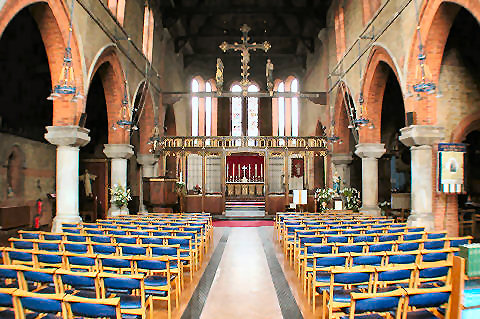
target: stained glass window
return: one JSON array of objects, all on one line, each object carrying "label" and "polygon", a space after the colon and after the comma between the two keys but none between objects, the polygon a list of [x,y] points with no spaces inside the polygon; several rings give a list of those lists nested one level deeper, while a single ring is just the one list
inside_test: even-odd
[{"label": "stained glass window", "polygon": [[[212,122],[212,99],[211,97],[207,97],[205,103],[205,136],[211,136]],[[210,83],[206,82],[205,92],[212,92],[212,87]]]},{"label": "stained glass window", "polygon": [[[278,136],[285,136],[285,99],[284,97],[280,97],[279,99],[278,97]],[[278,87],[278,92],[285,92],[285,86],[284,82],[281,82]]]},{"label": "stained glass window", "polygon": [[[242,134],[242,98],[240,97],[233,97],[232,100],[232,131],[231,135],[234,136],[241,136]],[[240,92],[242,91],[240,86],[238,85],[234,85],[231,89],[232,92]]]},{"label": "stained glass window", "polygon": [[[254,97],[249,97],[248,100],[248,124],[247,135],[250,136],[257,136],[259,135],[258,124],[258,98]],[[259,88],[258,87],[254,85],[250,85],[248,88],[248,92],[258,92]]]},{"label": "stained glass window", "polygon": [[[199,98],[197,97],[192,97],[192,136],[198,136],[199,126]],[[198,92],[199,90],[199,84],[197,80],[193,78],[191,88],[192,92]]]},{"label": "stained glass window", "polygon": [[[295,97],[291,99],[291,105],[292,127],[292,132],[291,136],[298,136],[299,126],[299,110],[298,99],[299,98]],[[298,80],[294,79],[291,84],[291,92],[298,92]]]}]

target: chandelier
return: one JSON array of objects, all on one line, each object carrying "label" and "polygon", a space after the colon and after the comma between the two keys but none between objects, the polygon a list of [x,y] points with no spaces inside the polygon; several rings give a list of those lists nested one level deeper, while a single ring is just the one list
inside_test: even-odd
[{"label": "chandelier", "polygon": [[326,138],[327,142],[333,145],[334,144],[338,143],[339,144],[343,144],[343,142],[339,136],[335,135],[335,121],[332,121],[331,124],[330,129],[330,133]]},{"label": "chandelier", "polygon": [[69,26],[69,32],[67,46],[65,50],[62,67],[59,79],[57,83],[54,87],[50,95],[47,99],[52,101],[57,99],[62,96],[73,95],[71,102],[76,102],[80,99],[83,99],[83,97],[78,90],[75,84],[74,71],[72,63],[71,43],[72,31],[73,31],[72,24],[74,5],[75,1],[72,0],[70,11]]},{"label": "chandelier", "polygon": [[437,87],[432,80],[432,76],[428,67],[426,63],[426,55],[423,44],[420,31],[419,11],[418,10],[417,1],[415,0],[415,5],[417,24],[416,28],[418,41],[418,48],[419,52],[417,57],[418,63],[416,74],[416,79],[418,82],[412,85],[413,90],[417,93],[417,99],[421,99],[420,93],[434,94]]},{"label": "chandelier", "polygon": [[124,85],[124,95],[121,104],[121,118],[118,120],[112,125],[112,129],[116,131],[117,127],[128,130],[129,131],[134,131],[138,130],[138,126],[133,122],[133,116],[130,116],[130,113],[128,97],[127,84],[127,80],[125,80]]}]

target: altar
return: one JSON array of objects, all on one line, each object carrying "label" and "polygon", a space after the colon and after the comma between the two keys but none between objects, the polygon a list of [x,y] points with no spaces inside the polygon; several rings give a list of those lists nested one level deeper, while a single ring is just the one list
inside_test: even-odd
[{"label": "altar", "polygon": [[258,197],[264,197],[264,171],[265,173],[264,164],[265,166],[264,156],[260,155],[257,153],[235,153],[226,157],[226,196],[230,199],[254,199]]}]

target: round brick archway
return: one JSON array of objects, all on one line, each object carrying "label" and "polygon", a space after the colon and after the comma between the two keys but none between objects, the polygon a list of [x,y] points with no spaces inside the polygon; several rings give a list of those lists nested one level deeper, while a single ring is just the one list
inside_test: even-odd
[{"label": "round brick archway", "polygon": [[374,126],[373,128],[363,128],[359,130],[359,137],[360,143],[381,143],[381,119],[383,99],[386,85],[388,80],[389,72],[393,72],[398,83],[401,83],[398,70],[390,54],[382,47],[378,46],[374,46],[370,52],[362,84],[362,90],[364,98],[365,112],[366,116]]},{"label": "round brick archway", "polygon": [[[445,46],[453,23],[458,13],[462,7],[471,13],[477,21],[480,21],[480,2],[468,0],[433,0],[424,2],[420,10],[420,31],[423,42],[424,48],[427,58],[426,62],[432,75],[432,79],[434,83],[438,83]],[[406,105],[406,112],[413,111],[417,112],[417,124],[428,125],[434,125],[436,122],[436,111],[437,101],[435,95],[428,95],[423,99],[419,101],[412,97]],[[415,29],[412,40],[408,57],[407,76],[407,84],[410,88],[416,81],[415,75],[418,64],[417,56],[419,52],[418,47],[418,36]]]},{"label": "round brick archway", "polygon": [[[122,100],[124,96],[125,78],[124,72],[116,51],[116,49],[113,45],[104,48],[98,56],[91,73],[91,81],[96,72],[100,72],[99,74],[103,85],[107,110],[108,122],[108,144],[128,144],[130,136],[128,130],[119,128],[114,129],[116,123],[121,117]],[[130,98],[128,95],[129,104],[130,106]]]},{"label": "round brick archway", "polygon": [[[69,18],[69,10],[61,0],[18,0],[14,1],[7,1],[0,11],[0,34],[2,34],[8,25],[22,9],[31,6],[31,12],[33,17],[37,23],[44,45],[46,51],[52,83],[52,87],[57,84],[61,70],[66,44],[68,40]],[[85,102],[81,100],[75,103],[70,102],[70,99],[64,99],[60,98],[53,102],[53,125],[75,125],[77,124]],[[84,95],[84,91],[82,71],[82,61],[74,29],[72,36],[71,43],[75,79],[75,83],[81,94]]]}]

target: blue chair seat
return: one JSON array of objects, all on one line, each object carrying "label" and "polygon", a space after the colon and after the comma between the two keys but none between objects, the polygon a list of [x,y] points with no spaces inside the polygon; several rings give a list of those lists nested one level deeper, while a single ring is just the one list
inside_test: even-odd
[{"label": "blue chair seat", "polygon": [[427,310],[422,310],[418,311],[412,311],[407,313],[407,318],[410,319],[438,319],[438,317],[437,317],[429,311]]},{"label": "blue chair seat", "polygon": [[[354,318],[357,319],[384,319],[384,317],[378,314],[372,313],[373,314],[361,315],[355,315]],[[351,317],[347,316],[342,316],[339,318],[344,319],[348,319]]]},{"label": "blue chair seat", "polygon": [[145,292],[147,296],[152,295],[152,296],[165,297],[168,295],[167,292],[168,291],[154,290],[146,290]]},{"label": "blue chair seat", "polygon": [[188,252],[183,251],[181,252],[180,253],[180,257],[189,257],[190,255],[190,253]]},{"label": "blue chair seat", "polygon": [[330,274],[327,272],[317,272],[316,275],[316,281],[323,282],[329,282],[330,280]]},{"label": "blue chair seat", "polygon": [[[15,319],[15,312],[12,310],[7,309],[7,310],[0,311],[0,319]],[[29,318],[27,314],[26,318]]]},{"label": "blue chair seat", "polygon": [[48,294],[54,294],[56,293],[55,288],[56,287],[48,286],[43,288],[42,288],[34,292],[37,292],[35,293]]},{"label": "blue chair seat", "polygon": [[145,277],[144,282],[146,286],[163,286],[167,285],[167,278],[163,276],[153,275]]},{"label": "blue chair seat", "polygon": [[141,308],[141,298],[140,296],[136,296],[121,294],[120,294],[116,296],[119,297],[120,297],[120,307],[124,309],[134,309]]}]

